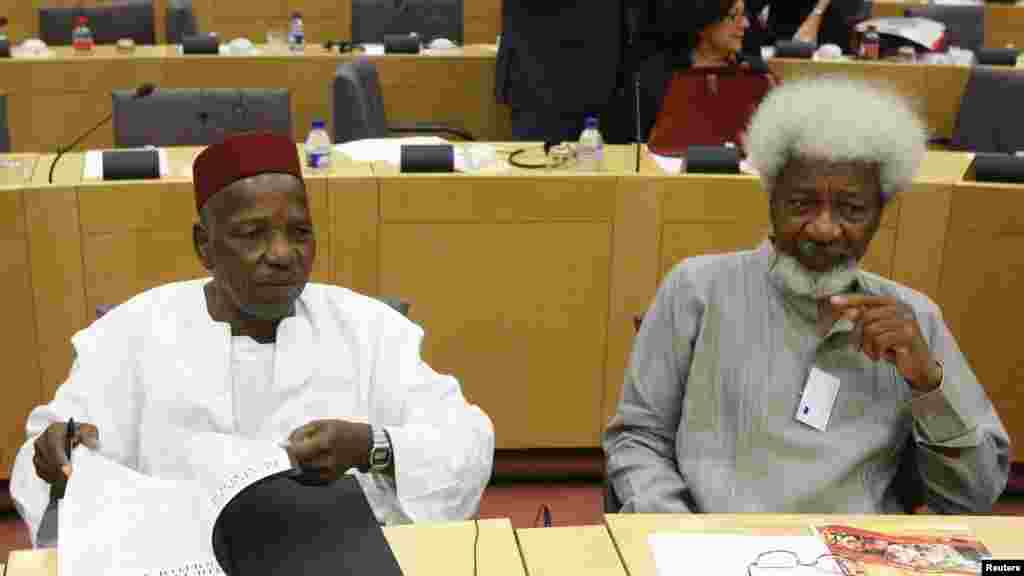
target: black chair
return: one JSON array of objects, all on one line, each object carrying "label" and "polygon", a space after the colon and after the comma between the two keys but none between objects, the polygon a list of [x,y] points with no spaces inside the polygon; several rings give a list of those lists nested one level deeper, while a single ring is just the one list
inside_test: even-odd
[{"label": "black chair", "polygon": [[904,13],[906,17],[917,17],[926,18],[940,22],[945,25],[950,44],[965,49],[976,51],[984,46],[984,5],[950,5],[930,4],[905,9]]},{"label": "black chair", "polygon": [[134,98],[134,91],[120,90],[112,93],[115,145],[119,147],[208,145],[216,143],[231,134],[261,130],[293,137],[289,93],[287,89],[226,89],[159,89],[146,98]]},{"label": "black chair", "polygon": [[198,33],[196,21],[192,5],[192,0],[168,0],[166,11],[166,18],[165,23],[167,44],[180,44],[183,37],[188,36],[193,36]]},{"label": "black chair", "polygon": [[952,141],[937,140],[932,142],[943,143],[948,142],[954,150],[1013,154],[1024,149],[1024,120],[1018,111],[1021,103],[1024,99],[1024,76],[1011,69],[977,66],[973,66],[960,105]]},{"label": "black chair", "polygon": [[130,38],[137,44],[151,45],[156,43],[155,33],[153,0],[114,0],[110,4],[92,7],[40,7],[39,12],[39,23],[40,39],[50,46],[68,45],[72,44],[72,31],[79,16],[88,17],[88,24],[96,44],[113,44],[123,38]]},{"label": "black chair", "polygon": [[383,138],[402,133],[417,133],[422,134],[443,133],[453,135],[464,140],[475,140],[471,133],[460,128],[434,123],[388,124],[385,114],[383,96],[376,66],[367,57],[341,63],[338,67],[332,85],[332,98],[334,129],[334,142],[338,143],[370,138]]},{"label": "black chair", "polygon": [[463,38],[463,0],[403,0],[399,2],[392,0],[352,0],[352,37],[354,43],[382,43],[384,35],[417,33],[424,43],[437,38],[445,38],[461,46]]},{"label": "black chair", "polygon": [[10,140],[7,117],[7,98],[5,94],[0,94],[0,153],[5,153],[10,152]]}]

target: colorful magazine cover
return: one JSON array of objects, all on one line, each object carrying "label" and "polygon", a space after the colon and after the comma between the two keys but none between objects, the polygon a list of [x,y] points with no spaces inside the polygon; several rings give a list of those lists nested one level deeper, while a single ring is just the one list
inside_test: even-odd
[{"label": "colorful magazine cover", "polygon": [[897,534],[876,532],[840,525],[815,526],[831,553],[844,559],[844,564],[851,576],[912,575],[980,575],[982,560],[992,557],[986,547],[978,540],[968,534],[917,533]]}]

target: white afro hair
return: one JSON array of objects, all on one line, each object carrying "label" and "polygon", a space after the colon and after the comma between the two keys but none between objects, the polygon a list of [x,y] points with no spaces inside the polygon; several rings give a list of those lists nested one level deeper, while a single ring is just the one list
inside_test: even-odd
[{"label": "white afro hair", "polygon": [[789,160],[794,158],[817,159],[835,162],[864,162],[879,165],[882,199],[887,201],[910,185],[926,149],[926,131],[924,125],[903,97],[875,85],[841,76],[827,75],[784,82],[770,92],[753,115],[745,139],[745,147],[750,161],[759,173],[766,191],[771,195],[778,175]]}]

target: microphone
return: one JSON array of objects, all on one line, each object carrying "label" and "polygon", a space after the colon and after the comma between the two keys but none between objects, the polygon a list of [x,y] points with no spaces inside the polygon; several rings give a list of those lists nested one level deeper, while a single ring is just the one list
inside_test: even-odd
[{"label": "microphone", "polygon": [[[48,182],[52,184],[55,166],[64,154],[71,150],[87,137],[112,119],[113,115],[113,110],[99,122],[76,139],[69,145],[62,147],[58,147],[57,155],[51,164],[49,171]],[[131,99],[136,100],[150,96],[155,90],[155,85],[151,83],[145,83],[137,87]]]}]

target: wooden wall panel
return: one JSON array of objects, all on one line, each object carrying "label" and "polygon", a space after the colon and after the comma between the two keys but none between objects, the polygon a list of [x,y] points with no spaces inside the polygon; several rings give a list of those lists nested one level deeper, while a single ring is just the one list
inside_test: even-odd
[{"label": "wooden wall panel", "polygon": [[3,187],[0,191],[0,271],[4,280],[2,290],[6,309],[4,315],[4,330],[0,331],[0,346],[5,352],[4,368],[5,382],[2,393],[4,400],[0,406],[0,470],[10,470],[19,446],[25,441],[24,427],[30,408],[42,401],[39,360],[36,350],[38,346],[32,278],[23,192],[19,188]]}]

